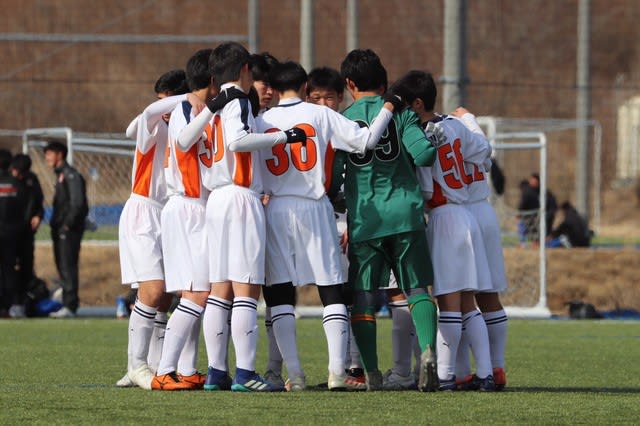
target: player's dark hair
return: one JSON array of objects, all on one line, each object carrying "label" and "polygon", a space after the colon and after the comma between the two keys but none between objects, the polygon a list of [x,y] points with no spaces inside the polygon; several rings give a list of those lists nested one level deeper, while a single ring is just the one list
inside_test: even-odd
[{"label": "player's dark hair", "polygon": [[378,56],[375,52],[370,49],[355,49],[350,52],[342,62],[340,71],[343,79],[350,79],[360,91],[369,91],[382,89],[386,91],[388,82],[387,77],[387,73]]},{"label": "player's dark hair", "polygon": [[265,57],[259,54],[253,54],[250,56],[249,67],[254,81],[261,81],[269,83],[269,73],[271,69]]},{"label": "player's dark hair", "polygon": [[156,82],[154,88],[155,94],[165,93],[172,95],[180,95],[188,92],[189,88],[187,84],[185,71],[180,69],[175,69],[162,74]]},{"label": "player's dark hair", "polygon": [[211,77],[212,77],[209,66],[209,57],[213,49],[201,49],[194,54],[188,61],[186,67],[186,80],[190,91],[200,90],[208,87],[211,83]]},{"label": "player's dark hair", "polygon": [[432,74],[426,71],[412,70],[407,73],[393,84],[392,88],[398,91],[404,101],[410,104],[416,99],[422,100],[426,111],[434,111],[437,94],[437,89]]},{"label": "player's dark hair", "polygon": [[272,70],[269,77],[271,86],[274,90],[281,92],[292,90],[298,91],[307,81],[307,74],[303,67],[298,62],[288,61],[275,66]]},{"label": "player's dark hair", "polygon": [[271,68],[272,68],[276,65],[280,63],[280,62],[275,56],[268,52],[263,52],[259,54],[265,59],[270,69]]},{"label": "player's dark hair", "polygon": [[58,141],[51,141],[44,147],[44,151],[45,155],[48,151],[51,151],[63,154],[63,158],[66,159],[68,153],[68,149],[66,145]]},{"label": "player's dark hair", "polygon": [[5,149],[0,149],[0,170],[4,171],[8,170],[12,160],[12,155],[10,151]]},{"label": "player's dark hair", "polygon": [[10,164],[10,168],[16,170],[20,175],[24,175],[31,169],[32,163],[31,158],[25,154],[19,153],[14,156]]},{"label": "player's dark hair", "polygon": [[216,47],[211,53],[209,60],[209,65],[211,73],[217,85],[221,85],[225,83],[238,80],[240,77],[240,73],[244,65],[249,63],[250,59],[250,55],[244,46],[236,42],[227,42]]},{"label": "player's dark hair", "polygon": [[344,80],[338,71],[332,68],[326,67],[320,67],[312,70],[308,75],[307,94],[308,95],[314,90],[322,89],[333,90],[339,95],[344,94]]}]

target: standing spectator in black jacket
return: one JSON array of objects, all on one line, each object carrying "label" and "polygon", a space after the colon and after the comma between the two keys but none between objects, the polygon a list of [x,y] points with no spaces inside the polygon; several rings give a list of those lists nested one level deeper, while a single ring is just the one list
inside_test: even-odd
[{"label": "standing spectator in black jacket", "polygon": [[9,310],[14,303],[17,278],[15,267],[16,263],[17,241],[18,236],[24,225],[25,217],[24,213],[26,204],[23,184],[10,174],[9,169],[12,157],[9,151],[1,148],[0,153],[0,316],[5,317],[9,315]]},{"label": "standing spectator in black jacket", "polygon": [[18,275],[16,293],[16,299],[10,313],[12,317],[25,317],[24,307],[26,300],[26,293],[34,278],[34,249],[35,235],[44,215],[43,202],[43,195],[40,183],[37,176],[31,170],[32,160],[27,154],[16,154],[11,162],[10,169],[12,175],[24,185],[26,201],[25,218],[25,225],[17,239]]},{"label": "standing spectator in black jacket", "polygon": [[55,318],[68,318],[75,317],[79,303],[78,292],[79,285],[78,270],[79,256],[81,241],[85,228],[85,220],[88,213],[88,204],[86,194],[85,181],[81,174],[66,162],[67,146],[54,140],[44,148],[46,162],[55,171],[57,179],[55,187],[52,216],[50,222],[56,266],[62,282],[63,292],[63,308],[49,315]]}]

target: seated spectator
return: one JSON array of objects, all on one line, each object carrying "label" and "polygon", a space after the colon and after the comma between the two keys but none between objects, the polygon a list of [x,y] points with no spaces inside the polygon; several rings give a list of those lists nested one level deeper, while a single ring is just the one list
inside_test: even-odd
[{"label": "seated spectator", "polygon": [[563,221],[555,228],[551,232],[547,240],[547,247],[589,247],[593,233],[589,228],[586,220],[578,212],[570,202],[564,201],[560,208],[564,215]]}]

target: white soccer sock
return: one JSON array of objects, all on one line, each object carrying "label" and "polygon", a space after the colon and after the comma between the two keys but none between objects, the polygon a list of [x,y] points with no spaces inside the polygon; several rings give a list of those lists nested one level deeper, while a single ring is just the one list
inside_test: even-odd
[{"label": "white soccer sock", "polygon": [[464,326],[464,332],[468,339],[474,357],[476,368],[476,375],[480,378],[484,378],[492,374],[491,357],[489,347],[489,340],[486,325],[480,312],[476,309],[463,315],[462,319]]},{"label": "white soccer sock", "polygon": [[177,370],[178,360],[187,340],[193,329],[199,321],[203,308],[196,304],[186,299],[182,298],[179,304],[169,319],[167,325],[161,360],[156,374],[160,376]]},{"label": "white soccer sock", "polygon": [[236,354],[236,367],[250,371],[255,371],[255,362],[258,336],[257,315],[257,300],[249,297],[234,297],[233,304],[231,322],[231,332]]},{"label": "white soccer sock", "polygon": [[162,352],[162,348],[164,341],[165,331],[167,323],[168,317],[166,312],[157,311],[154,321],[154,328],[150,340],[150,344],[148,352],[147,361],[150,369],[154,372],[157,370],[160,360]]},{"label": "white soccer sock", "polygon": [[205,344],[208,358],[208,366],[223,371],[228,371],[227,357],[230,332],[229,318],[232,306],[232,302],[221,298],[209,296],[203,317],[203,326]]},{"label": "white soccer sock", "polygon": [[[193,326],[185,342],[179,357],[176,371],[184,376],[189,376],[193,375],[197,372],[197,368],[200,334],[202,326],[202,316],[201,314]],[[201,308],[202,312],[205,308]]]},{"label": "white soccer sock", "polygon": [[463,320],[462,328],[462,332],[460,340],[456,357],[456,361],[455,372],[457,378],[461,379],[471,374],[470,355],[469,357],[470,345],[468,335],[464,321]]},{"label": "white soccer sock", "polygon": [[268,343],[268,361],[266,371],[270,370],[277,374],[281,374],[282,370],[282,365],[283,361],[282,356],[278,348],[273,330],[271,316],[271,308],[266,306],[265,315],[265,326]]},{"label": "white soccer sock", "polygon": [[492,364],[493,368],[504,368],[505,364],[505,350],[507,334],[508,322],[507,316],[505,311],[502,309],[498,311],[483,313],[483,317],[486,324],[489,337],[490,348]]},{"label": "white soccer sock", "polygon": [[461,312],[440,312],[438,321],[437,346],[437,363],[438,375],[440,380],[451,380],[455,374],[455,360],[462,330]]},{"label": "white soccer sock", "polygon": [[391,311],[392,325],[392,343],[393,365],[392,370],[397,374],[401,376],[408,376],[411,372],[412,347],[414,332],[414,326],[410,311],[408,306],[408,302],[406,301],[390,302],[388,305]]},{"label": "white soccer sock", "polygon": [[360,368],[360,369],[364,368],[363,365],[360,352],[359,351],[351,325],[349,323],[349,335],[348,360],[348,368]]},{"label": "white soccer sock", "polygon": [[299,361],[296,336],[296,328],[295,321],[294,306],[289,304],[271,307],[272,326],[274,334],[289,377],[298,377],[304,375]]},{"label": "white soccer sock", "polygon": [[324,307],[323,312],[323,327],[326,335],[329,358],[329,363],[328,370],[334,374],[344,375],[344,369],[347,347],[349,339],[349,320],[345,304],[332,304]]},{"label": "white soccer sock", "polygon": [[156,315],[157,309],[148,306],[136,299],[129,321],[128,359],[129,372],[147,364],[147,359],[149,351],[150,339],[153,332],[155,315]]}]

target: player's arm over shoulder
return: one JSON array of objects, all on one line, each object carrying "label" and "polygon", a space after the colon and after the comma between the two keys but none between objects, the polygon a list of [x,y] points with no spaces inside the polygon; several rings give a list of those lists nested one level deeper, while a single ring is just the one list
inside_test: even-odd
[{"label": "player's arm over shoulder", "polygon": [[406,110],[396,115],[392,118],[397,122],[398,134],[404,147],[412,158],[415,165],[421,167],[430,166],[435,162],[437,150],[427,139],[421,126],[417,115],[412,111]]}]

